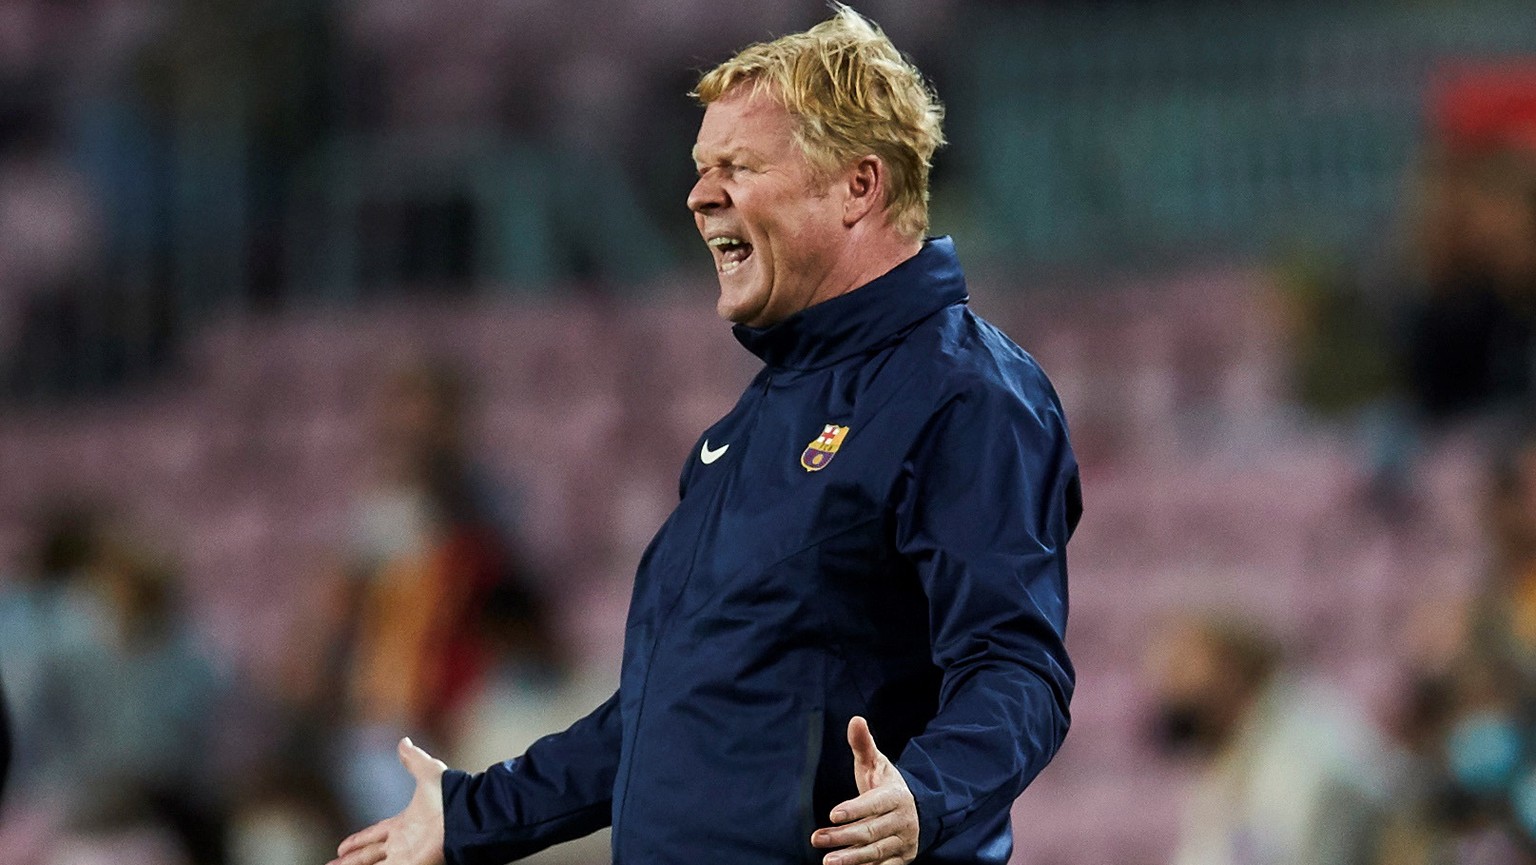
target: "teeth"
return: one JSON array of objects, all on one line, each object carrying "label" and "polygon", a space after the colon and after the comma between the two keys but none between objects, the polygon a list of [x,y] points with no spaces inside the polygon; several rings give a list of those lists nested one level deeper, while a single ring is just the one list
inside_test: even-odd
[{"label": "teeth", "polygon": [[708,239],[707,244],[713,249],[721,253],[718,271],[722,274],[731,273],[750,255],[751,246],[748,242],[737,236],[717,236]]}]

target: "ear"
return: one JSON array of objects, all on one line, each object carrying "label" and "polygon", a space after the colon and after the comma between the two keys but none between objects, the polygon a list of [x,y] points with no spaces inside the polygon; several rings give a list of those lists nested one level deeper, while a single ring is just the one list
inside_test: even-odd
[{"label": "ear", "polygon": [[868,155],[858,160],[848,171],[845,177],[847,185],[843,219],[845,226],[850,227],[872,214],[879,212],[885,204],[886,166],[878,156]]}]

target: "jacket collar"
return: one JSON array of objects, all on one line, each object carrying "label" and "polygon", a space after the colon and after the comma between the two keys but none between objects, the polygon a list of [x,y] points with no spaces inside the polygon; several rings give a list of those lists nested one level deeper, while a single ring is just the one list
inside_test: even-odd
[{"label": "jacket collar", "polygon": [[738,324],[732,330],[738,341],[772,368],[814,369],[876,348],[903,330],[943,308],[969,299],[952,239],[947,236],[925,240],[919,252],[880,277],[848,293],[808,307],[778,323],[759,328]]}]

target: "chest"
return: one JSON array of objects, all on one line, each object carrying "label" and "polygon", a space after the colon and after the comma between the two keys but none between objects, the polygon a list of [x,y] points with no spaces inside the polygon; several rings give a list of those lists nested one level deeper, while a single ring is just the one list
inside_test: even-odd
[{"label": "chest", "polygon": [[758,614],[778,609],[786,619],[800,620],[816,603],[844,591],[861,591],[888,569],[892,557],[890,500],[921,418],[910,395],[891,383],[878,364],[805,373],[761,373],[732,411],[706,430],[685,463],[679,505],[657,536],[642,563],[636,606],[645,610],[694,612],[711,605],[727,611],[737,604]]}]

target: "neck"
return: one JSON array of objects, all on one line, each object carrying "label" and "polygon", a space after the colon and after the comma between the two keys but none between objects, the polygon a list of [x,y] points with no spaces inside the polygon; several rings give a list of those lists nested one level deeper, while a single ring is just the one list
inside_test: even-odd
[{"label": "neck", "polygon": [[922,240],[886,231],[872,236],[851,235],[841,257],[813,296],[811,305],[848,293],[875,280],[918,253],[922,247]]}]

